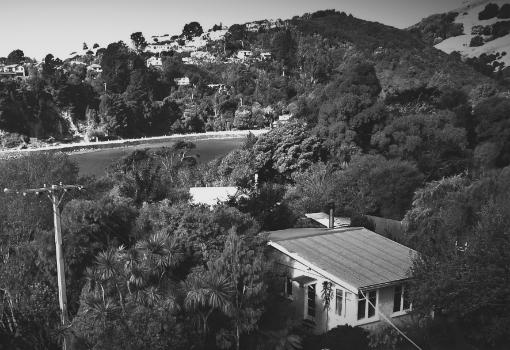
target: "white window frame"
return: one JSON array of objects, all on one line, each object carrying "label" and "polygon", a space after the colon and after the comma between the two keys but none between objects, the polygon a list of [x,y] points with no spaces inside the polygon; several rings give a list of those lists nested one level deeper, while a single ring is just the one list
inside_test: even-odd
[{"label": "white window frame", "polygon": [[[379,300],[380,296],[379,293],[379,289],[375,289],[377,290],[373,290],[363,291],[363,295],[366,297],[365,300],[366,300],[365,305],[364,317],[360,319],[358,319],[358,313],[359,301],[364,299],[361,299],[360,300],[359,296],[356,296],[356,307],[357,305],[355,317],[356,317],[356,323],[357,325],[374,322],[379,320],[380,318],[378,305],[379,307]],[[369,317],[368,316],[368,310],[369,306],[368,297],[368,293],[372,292],[376,291],[376,296],[375,311],[373,316]]]},{"label": "white window frame", "polygon": [[[304,297],[304,318],[306,319],[315,320],[317,317],[318,310],[317,305],[317,286],[318,282],[314,281],[309,283],[303,284],[304,292],[305,290]],[[312,316],[308,314],[308,287],[312,285],[315,285],[315,298],[314,302],[315,316]]]},{"label": "white window frame", "polygon": [[[344,290],[340,288],[335,288],[335,316],[344,317],[346,316],[346,294]],[[340,314],[337,313],[338,307],[338,292],[341,292],[341,310]]]},{"label": "white window frame", "polygon": [[[393,291],[393,297],[395,294],[395,289],[400,286],[402,288],[401,293],[400,305],[400,309],[401,310],[392,312],[391,317],[395,317],[399,316],[404,315],[412,311],[412,304],[413,303],[409,302],[409,308],[407,309],[403,309],[404,305],[404,292],[406,287],[405,284],[400,284],[402,285],[398,285],[394,286]],[[393,304],[394,302],[394,297],[393,299]]]}]

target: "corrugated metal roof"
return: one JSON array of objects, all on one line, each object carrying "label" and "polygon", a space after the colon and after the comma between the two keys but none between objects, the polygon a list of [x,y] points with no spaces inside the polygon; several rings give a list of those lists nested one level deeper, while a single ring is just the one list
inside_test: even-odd
[{"label": "corrugated metal roof", "polygon": [[364,228],[322,229],[291,229],[269,232],[269,239],[289,251],[298,255],[312,264],[326,271],[357,288],[361,288],[394,282],[408,278],[408,272],[412,264],[412,256],[417,252],[409,248]]}]

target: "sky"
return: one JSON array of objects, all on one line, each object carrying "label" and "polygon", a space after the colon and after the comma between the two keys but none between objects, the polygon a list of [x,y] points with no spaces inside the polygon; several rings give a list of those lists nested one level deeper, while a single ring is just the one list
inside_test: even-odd
[{"label": "sky", "polygon": [[399,28],[405,28],[416,23],[430,14],[445,12],[459,7],[466,0],[249,0],[83,0],[0,0],[2,17],[0,21],[0,57],[6,56],[15,49],[22,49],[26,56],[40,60],[48,53],[65,60],[72,51],[80,52],[84,41],[91,47],[95,42],[104,47],[113,41],[124,40],[127,44],[131,33],[141,31],[147,39],[152,35],[181,34],[184,24],[197,20],[206,31],[218,22],[227,25],[263,19],[290,18],[294,16],[323,9],[334,9],[345,12],[362,19],[379,22]]}]

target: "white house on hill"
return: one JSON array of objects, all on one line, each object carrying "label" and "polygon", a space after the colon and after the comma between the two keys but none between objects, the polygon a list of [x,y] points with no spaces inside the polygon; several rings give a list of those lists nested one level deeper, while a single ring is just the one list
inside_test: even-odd
[{"label": "white house on hill", "polygon": [[146,63],[147,67],[155,66],[156,67],[161,67],[162,65],[162,59],[158,57],[154,57],[154,56],[146,60]]},{"label": "white house on hill", "polygon": [[253,52],[248,50],[241,50],[237,52],[237,58],[241,59],[242,60],[249,58],[253,56]]},{"label": "white house on hill", "polygon": [[23,65],[15,64],[11,64],[13,65],[0,65],[0,78],[6,77],[13,78],[22,78],[26,77],[26,71]]},{"label": "white house on hill", "polygon": [[[317,228],[296,228],[269,232],[269,244],[271,253],[288,276],[282,280],[282,289],[285,297],[291,301],[295,318],[304,320],[316,333],[322,333],[340,325],[361,326],[368,329],[378,327],[385,318],[396,324],[405,322],[411,306],[406,288],[406,282],[409,278],[408,274],[415,251],[364,228],[348,227],[335,229]],[[323,290],[329,290],[330,301],[329,310],[324,308]]]},{"label": "white house on hill", "polygon": [[190,84],[190,79],[187,77],[182,77],[180,78],[176,78],[174,79],[175,83],[179,86],[186,86]]}]

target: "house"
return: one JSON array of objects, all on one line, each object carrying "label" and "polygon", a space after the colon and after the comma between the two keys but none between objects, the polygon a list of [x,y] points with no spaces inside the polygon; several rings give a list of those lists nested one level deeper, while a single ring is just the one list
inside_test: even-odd
[{"label": "house", "polygon": [[187,77],[182,77],[178,78],[175,78],[174,81],[178,86],[185,86],[190,85],[190,79]]},{"label": "house", "polygon": [[97,73],[101,73],[102,71],[101,65],[99,64],[92,64],[87,67],[87,71],[92,71]]},{"label": "house", "polygon": [[177,49],[178,45],[178,44],[174,42],[169,42],[171,43],[156,43],[148,45],[145,49],[146,52],[157,53],[165,52]]},{"label": "house", "polygon": [[283,114],[278,117],[278,120],[274,121],[273,123],[273,127],[277,127],[276,126],[285,124],[289,122],[293,115],[291,114]]},{"label": "house", "polygon": [[219,203],[228,201],[231,198],[239,195],[239,191],[237,187],[229,186],[225,187],[190,187],[191,204],[202,204],[210,206],[211,208],[215,205]]},{"label": "house", "polygon": [[248,50],[241,50],[237,52],[237,58],[241,59],[242,60],[249,58],[253,56],[253,52]]},{"label": "house", "polygon": [[[331,228],[297,228],[268,232],[270,252],[284,272],[281,283],[284,296],[290,301],[294,317],[302,320],[316,333],[321,333],[340,325],[360,326],[367,329],[378,328],[386,318],[395,324],[401,324],[410,319],[407,315],[411,308],[406,283],[409,278],[409,271],[415,251],[364,228],[355,227]],[[326,291],[330,298],[329,309],[325,307],[324,296]]]},{"label": "house", "polygon": [[158,57],[150,57],[150,58],[146,60],[146,63],[147,67],[152,67],[150,66],[158,67],[162,67],[162,59]]},{"label": "house", "polygon": [[267,60],[271,59],[272,55],[271,53],[267,52],[263,52],[261,53],[260,54],[260,59],[263,60]]},{"label": "house", "polygon": [[26,77],[26,71],[24,66],[22,65],[17,64],[13,64],[11,65],[0,65],[0,78],[22,78]]},{"label": "house", "polygon": [[227,88],[225,84],[207,84],[208,88],[218,90],[216,91],[222,92],[227,90]]}]

